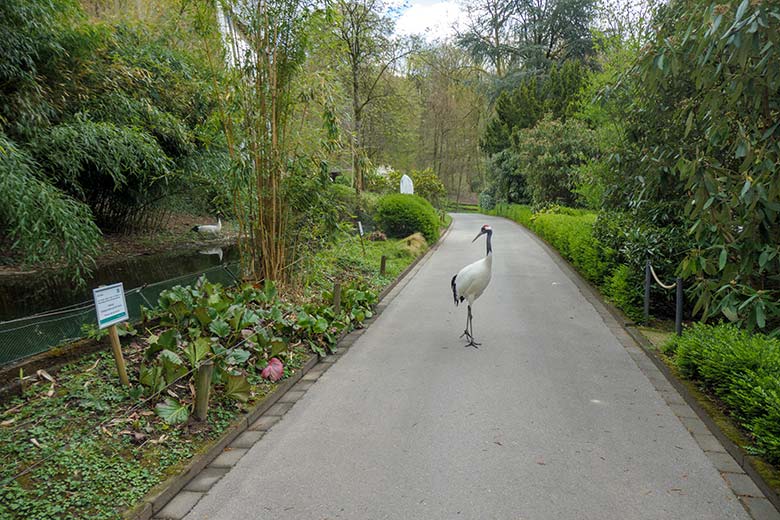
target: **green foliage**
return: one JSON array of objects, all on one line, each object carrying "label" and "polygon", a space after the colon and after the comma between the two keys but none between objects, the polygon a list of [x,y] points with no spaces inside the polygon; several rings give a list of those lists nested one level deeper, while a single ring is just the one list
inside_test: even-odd
[{"label": "green foliage", "polygon": [[514,133],[523,129],[532,128],[548,114],[551,119],[560,119],[565,121],[578,110],[582,93],[587,84],[589,77],[585,67],[578,61],[570,60],[561,65],[553,64],[545,75],[531,75],[522,80],[514,89],[501,91],[495,103],[494,115],[488,123],[480,143],[481,149],[490,155],[498,153],[512,146]]},{"label": "green foliage", "polygon": [[500,216],[504,216],[524,225],[543,238],[565,258],[571,262],[587,279],[597,285],[612,302],[632,319],[639,320],[642,315],[641,303],[643,290],[644,264],[639,270],[635,264],[620,263],[627,257],[617,253],[611,246],[612,242],[603,242],[595,232],[595,228],[602,219],[594,213],[580,209],[567,208],[553,205],[534,213],[529,206],[499,203],[492,213]]},{"label": "green foliage", "polygon": [[622,264],[616,267],[604,280],[603,291],[606,296],[610,300],[630,318],[636,321],[642,320],[643,314],[643,295],[644,279],[628,265]]},{"label": "green foliage", "polygon": [[[435,173],[432,168],[427,168],[422,170],[411,170],[406,173],[412,180],[414,187],[414,194],[425,199],[438,209],[442,206],[446,192],[445,186]],[[384,193],[398,193],[401,179],[404,174],[402,171],[391,170],[387,172],[385,185],[381,192]]]},{"label": "green foliage", "polygon": [[492,155],[511,147],[512,143],[512,135],[515,130],[533,127],[544,115],[544,102],[537,77],[532,77],[523,81],[514,89],[510,91],[503,91],[496,100],[494,110],[496,115],[489,121],[481,140],[480,145],[483,151]]},{"label": "green foliage", "polygon": [[[22,2],[11,0],[0,5],[0,45],[4,59],[0,69],[0,126],[3,169],[14,168],[8,192],[20,195],[27,202],[3,206],[2,225],[12,231],[16,254],[29,263],[66,264],[78,281],[92,262],[97,243],[95,223],[104,230],[123,230],[159,224],[166,213],[169,196],[200,198],[207,201],[224,199],[225,144],[211,118],[215,107],[214,78],[205,73],[204,57],[193,43],[182,44],[172,33],[179,29],[161,24],[108,25],[87,19],[77,1]],[[34,210],[18,187],[21,177],[41,197]],[[181,25],[193,24],[189,10],[181,11]],[[50,222],[57,211],[62,222]],[[48,230],[37,229],[43,223]]]},{"label": "green foliage", "polygon": [[523,176],[534,205],[541,205],[550,203],[571,206],[575,205],[577,200],[574,190],[579,167],[596,154],[595,141],[592,134],[585,125],[573,118],[564,123],[557,120],[545,119],[532,128],[521,130],[515,134],[515,150],[519,167],[514,175]]},{"label": "green foliage", "polygon": [[780,7],[776,3],[743,1],[721,4],[701,0],[696,2],[675,2],[666,7],[657,20],[657,35],[625,82],[633,91],[626,109],[627,133],[631,142],[615,165],[628,182],[620,183],[628,201],[635,207],[667,203],[673,210],[676,225],[690,229],[696,245],[680,263],[680,273],[692,280],[697,312],[706,318],[720,315],[751,328],[780,331],[780,202],[780,184],[777,112],[780,105],[780,66],[779,41]]},{"label": "green foliage", "polygon": [[91,211],[88,206],[69,197],[52,185],[36,175],[34,163],[27,153],[21,150],[0,132],[0,187],[4,200],[0,207],[0,229],[5,228],[13,241],[11,247],[24,253],[26,263],[33,264],[44,261],[65,262],[71,267],[70,275],[77,281],[90,272],[100,243],[100,232],[93,222]]},{"label": "green foliage", "polygon": [[493,196],[496,201],[504,201],[510,203],[530,203],[530,196],[525,176],[519,174],[521,166],[520,159],[514,147],[512,147],[494,154],[490,157],[488,165],[491,176],[488,186],[485,191]]},{"label": "green foliage", "polygon": [[699,382],[727,406],[729,412],[751,435],[753,442],[752,451],[761,455],[769,462],[776,465],[780,463],[780,341],[760,334],[751,334],[732,325],[715,326],[695,324],[679,338],[675,338],[664,348],[674,355],[674,361],[684,376]]},{"label": "green foliage", "polygon": [[479,210],[488,212],[492,211],[496,205],[494,195],[484,190],[479,196]]},{"label": "green foliage", "polygon": [[434,209],[428,201],[416,195],[400,194],[391,194],[383,197],[379,200],[377,211],[377,220],[381,228],[388,236],[399,237],[404,237],[420,231],[429,243],[435,242],[439,236],[439,219]]},{"label": "green foliage", "polygon": [[458,36],[458,44],[469,51],[478,63],[487,63],[501,78],[519,68],[534,70],[547,68],[551,63],[584,58],[590,53],[592,46],[590,27],[597,5],[593,0],[565,0],[534,2],[520,2],[501,0],[483,5],[490,6],[474,10],[475,15],[470,22],[468,30]]},{"label": "green foliage", "polygon": [[[73,518],[120,519],[122,510],[135,505],[141,498],[170,474],[171,469],[194,454],[194,447],[218,436],[225,428],[215,425],[209,430],[183,436],[180,430],[172,429],[152,415],[126,412],[138,403],[138,392],[117,385],[115,366],[109,351],[85,357],[56,371],[54,384],[44,378],[32,384],[23,397],[16,397],[3,404],[2,419],[13,421],[0,429],[0,456],[6,462],[0,470],[0,478],[3,482],[46,457],[45,463],[31,469],[28,474],[0,488],[0,517],[46,519]],[[113,417],[122,419],[116,424],[107,422]],[[233,410],[227,412],[231,418],[237,413]]]},{"label": "green foliage", "polygon": [[593,239],[593,225],[596,219],[596,215],[592,213],[569,215],[552,210],[535,214],[531,219],[532,224],[531,228],[541,237],[547,241],[566,258],[589,280],[600,285],[610,269],[611,252]]},{"label": "green foliage", "polygon": [[[147,337],[145,357],[149,361],[140,370],[139,380],[149,394],[154,394],[184,378],[192,379],[201,360],[212,359],[215,367],[213,381],[225,397],[243,402],[248,400],[250,391],[249,378],[259,376],[268,359],[290,354],[289,345],[303,342],[320,355],[325,355],[335,344],[339,333],[359,325],[372,314],[377,295],[360,280],[345,282],[343,287],[342,312],[336,316],[331,306],[333,295],[327,294],[320,300],[302,305],[296,305],[282,301],[273,283],[267,281],[262,289],[249,285],[227,289],[207,281],[204,276],[193,286],[177,286],[161,293],[157,307],[150,316],[158,318],[162,327]],[[158,405],[156,411],[167,422],[173,424],[186,422],[193,396],[181,392],[178,398],[168,400]]]}]

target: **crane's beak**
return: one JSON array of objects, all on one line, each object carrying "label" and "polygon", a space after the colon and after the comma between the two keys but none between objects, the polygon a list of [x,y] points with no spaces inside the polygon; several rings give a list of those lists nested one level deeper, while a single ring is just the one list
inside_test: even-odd
[{"label": "crane's beak", "polygon": [[476,237],[472,240],[472,242],[476,241],[480,236],[486,233],[486,231],[482,230],[484,231],[480,231]]}]

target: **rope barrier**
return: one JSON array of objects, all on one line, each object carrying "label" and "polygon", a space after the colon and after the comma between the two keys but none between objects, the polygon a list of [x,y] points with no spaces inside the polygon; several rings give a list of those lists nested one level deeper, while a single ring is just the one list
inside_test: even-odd
[{"label": "rope barrier", "polygon": [[661,282],[655,272],[651,264],[648,264],[651,273],[657,284],[661,286],[661,287],[665,289],[670,290],[675,288],[677,284],[676,282],[670,285],[667,285]]}]

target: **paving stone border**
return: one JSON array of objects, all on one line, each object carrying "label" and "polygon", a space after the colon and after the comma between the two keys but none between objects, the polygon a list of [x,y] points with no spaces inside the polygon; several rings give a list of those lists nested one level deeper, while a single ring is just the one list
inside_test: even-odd
[{"label": "paving stone border", "polygon": [[619,309],[603,299],[599,292],[577,272],[575,268],[541,237],[514,221],[505,219],[519,226],[549,254],[564,273],[577,287],[602,318],[607,326],[653,385],[675,415],[686,428],[754,520],[780,520],[780,497],[764,480],[756,470],[743,450],[731,441],[681,381],[674,376],[669,368],[658,356],[650,342]]},{"label": "paving stone border", "polygon": [[423,255],[414,260],[393,282],[380,292],[373,317],[365,322],[363,328],[342,334],[337,343],[337,348],[334,354],[321,358],[316,355],[310,356],[301,369],[280,384],[248,413],[233,424],[203,453],[195,457],[184,467],[179,475],[170,478],[153,489],[142,502],[122,516],[129,520],[142,520],[159,519],[178,520],[184,517],[197,503],[241,458],[255,443],[259,442],[267,431],[282,418],[318,379],[352,347],[356,341],[410,280],[410,274],[420,268],[440,245],[451,229],[451,223],[436,243]]}]

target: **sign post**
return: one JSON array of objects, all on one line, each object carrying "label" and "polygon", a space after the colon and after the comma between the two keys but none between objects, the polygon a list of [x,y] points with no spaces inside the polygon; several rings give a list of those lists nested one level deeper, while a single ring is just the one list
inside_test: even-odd
[{"label": "sign post", "polygon": [[127,321],[129,317],[122,282],[93,289],[93,293],[99,329],[108,328],[111,345],[121,383],[126,386],[130,386],[126,370],[116,325],[121,322]]}]

